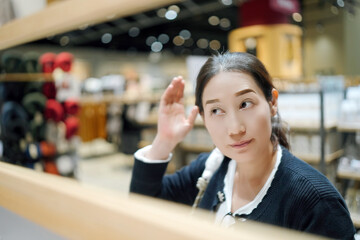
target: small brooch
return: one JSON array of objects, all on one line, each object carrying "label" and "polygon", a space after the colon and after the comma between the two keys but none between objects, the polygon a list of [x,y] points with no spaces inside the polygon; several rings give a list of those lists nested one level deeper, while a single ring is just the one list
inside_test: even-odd
[{"label": "small brooch", "polygon": [[218,199],[220,203],[225,202],[226,198],[225,199],[225,195],[222,191],[218,191],[217,194]]}]

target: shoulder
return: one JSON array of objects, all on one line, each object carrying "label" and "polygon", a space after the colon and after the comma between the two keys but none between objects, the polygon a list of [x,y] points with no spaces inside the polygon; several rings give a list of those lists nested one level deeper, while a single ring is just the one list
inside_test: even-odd
[{"label": "shoulder", "polygon": [[286,149],[282,147],[282,156],[278,171],[281,176],[281,182],[292,189],[294,195],[301,198],[301,199],[310,201],[312,204],[316,204],[317,200],[331,198],[342,199],[341,195],[329,180],[320,172],[311,166],[307,163],[299,159],[293,155]]}]

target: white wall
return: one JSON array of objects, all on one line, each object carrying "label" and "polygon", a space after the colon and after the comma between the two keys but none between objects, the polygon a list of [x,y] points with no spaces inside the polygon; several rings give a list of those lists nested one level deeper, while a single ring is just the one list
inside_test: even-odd
[{"label": "white wall", "polygon": [[359,8],[355,8],[355,15],[353,16],[349,14],[345,14],[344,18],[345,40],[344,45],[345,43],[345,57],[346,55],[345,64],[345,73],[348,75],[353,75],[360,76],[360,12]]},{"label": "white wall", "polygon": [[[334,15],[330,10],[330,8],[323,8],[319,9],[315,8],[304,13],[304,24],[305,28],[304,35],[303,51],[304,57],[304,73],[305,77],[311,77],[318,74],[334,75],[345,74],[345,54],[344,41],[343,12],[340,10],[338,15]],[[329,19],[326,21],[322,21],[323,28],[319,28],[318,23],[319,20],[324,18]]]}]

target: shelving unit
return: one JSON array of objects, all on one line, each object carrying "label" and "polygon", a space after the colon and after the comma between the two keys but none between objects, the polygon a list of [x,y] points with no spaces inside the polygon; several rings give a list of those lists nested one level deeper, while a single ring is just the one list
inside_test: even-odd
[{"label": "shelving unit", "polygon": [[53,77],[52,74],[38,73],[22,73],[18,74],[0,74],[0,82],[4,82],[8,81],[15,82],[25,82],[44,81],[53,81]]},{"label": "shelving unit", "polygon": [[102,0],[101,2],[94,0],[73,0],[69,1],[64,1],[53,3],[41,11],[29,16],[9,22],[0,27],[0,50],[2,50],[22,44],[83,27],[107,21],[111,19],[118,18],[153,9],[169,4],[179,2],[179,0],[151,0],[153,1],[141,0],[134,1],[130,0]]},{"label": "shelving unit", "polygon": [[[301,91],[281,92],[281,94],[318,94],[319,98],[320,115],[319,122],[315,123],[305,123],[300,121],[294,122],[290,122],[289,126],[291,133],[295,133],[320,134],[320,155],[315,154],[300,152],[293,152],[294,155],[307,162],[318,167],[320,171],[326,175],[328,166],[335,160],[339,158],[343,155],[344,151],[343,149],[338,149],[333,152],[329,153],[325,153],[325,148],[326,138],[327,134],[332,132],[337,131],[337,123],[333,122],[325,121],[325,109],[324,94],[331,93],[334,91],[328,91],[320,89],[316,91]],[[281,115],[281,108],[280,113]]]},{"label": "shelving unit", "polygon": [[[348,182],[351,181],[360,182],[360,173],[359,171],[351,170],[348,171],[344,170],[338,170],[337,173],[337,178],[341,181],[343,185],[343,189],[341,189],[345,192],[346,191]],[[360,124],[358,123],[341,123],[340,125],[339,123],[337,130],[344,133],[345,137],[350,134],[353,134],[360,131]],[[352,212],[351,211],[351,216],[354,224],[356,228],[360,228],[360,214]]]}]

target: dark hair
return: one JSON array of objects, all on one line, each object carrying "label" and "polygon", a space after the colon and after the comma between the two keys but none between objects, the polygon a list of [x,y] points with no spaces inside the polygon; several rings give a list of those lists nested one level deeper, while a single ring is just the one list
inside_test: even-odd
[{"label": "dark hair", "polygon": [[[203,91],[208,82],[216,75],[221,72],[242,72],[251,75],[264,94],[267,101],[272,101],[272,90],[274,87],[271,78],[264,65],[253,55],[247,53],[237,52],[232,53],[226,52],[227,53],[214,55],[209,58],[202,67],[197,77],[197,82],[195,94],[195,103],[199,108],[201,115],[204,111],[203,107],[202,98]],[[290,148],[286,135],[287,130],[282,125],[282,121],[278,112],[277,115],[271,119],[272,125],[271,141],[273,144],[275,150],[278,143],[288,149]]]}]

